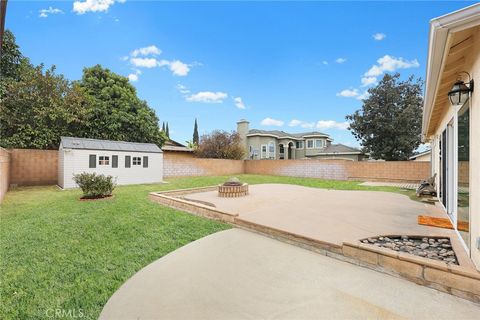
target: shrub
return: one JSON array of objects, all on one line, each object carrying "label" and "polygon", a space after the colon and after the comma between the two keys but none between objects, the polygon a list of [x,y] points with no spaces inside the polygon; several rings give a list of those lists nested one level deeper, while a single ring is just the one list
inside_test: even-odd
[{"label": "shrub", "polygon": [[85,198],[99,198],[111,195],[115,187],[115,183],[112,176],[106,176],[102,174],[90,173],[84,173],[86,172],[74,175],[73,179],[76,182],[83,192]]},{"label": "shrub", "polygon": [[245,154],[245,149],[242,143],[241,137],[238,133],[234,132],[228,133],[230,132],[216,130],[208,134],[202,136],[199,143],[198,147],[195,151],[196,156],[202,158],[232,159],[242,159]]}]

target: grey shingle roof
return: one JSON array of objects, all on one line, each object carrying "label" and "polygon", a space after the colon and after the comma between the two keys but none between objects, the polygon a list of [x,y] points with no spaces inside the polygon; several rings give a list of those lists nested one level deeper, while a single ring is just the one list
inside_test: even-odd
[{"label": "grey shingle roof", "polygon": [[316,131],[300,133],[288,133],[283,131],[277,130],[266,130],[253,129],[249,130],[248,135],[252,135],[259,134],[259,135],[264,134],[272,135],[278,137],[292,137],[300,139],[306,136],[324,136],[329,137],[329,135],[321,132]]},{"label": "grey shingle roof", "polygon": [[61,147],[69,149],[80,149],[99,150],[122,151],[140,152],[157,153],[162,153],[162,151],[156,144],[150,143],[142,143],[130,142],[118,141],[104,140],[83,138],[69,137],[61,137]]},{"label": "grey shingle roof", "polygon": [[362,153],[361,150],[351,147],[341,144],[331,144],[317,153],[321,154],[338,153]]}]

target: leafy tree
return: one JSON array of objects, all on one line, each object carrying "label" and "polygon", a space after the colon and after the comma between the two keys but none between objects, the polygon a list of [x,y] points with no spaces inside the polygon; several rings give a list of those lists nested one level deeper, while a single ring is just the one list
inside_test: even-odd
[{"label": "leafy tree", "polygon": [[198,157],[205,158],[232,159],[243,159],[245,152],[241,142],[241,138],[239,134],[235,132],[230,133],[225,131],[217,131],[212,132],[211,134],[203,135],[200,140],[198,147],[195,152]]},{"label": "leafy tree", "polygon": [[157,117],[154,110],[149,107],[145,101],[141,100],[137,97],[136,90],[129,82],[127,78],[114,73],[109,70],[98,65],[93,67],[84,69],[82,79],[77,83],[87,96],[88,106],[88,115],[86,123],[86,134],[92,138],[139,142],[150,142],[162,146],[167,137],[159,129]]},{"label": "leafy tree", "polygon": [[55,74],[55,66],[43,72],[43,65],[22,72],[21,81],[12,80],[4,82],[5,90],[0,107],[0,145],[9,148],[26,148],[57,149],[61,135],[69,135],[84,136],[84,123],[87,112],[85,108],[86,100],[81,89],[60,75]]},{"label": "leafy tree", "polygon": [[385,74],[378,86],[368,89],[369,97],[363,101],[362,109],[346,116],[347,120],[351,121],[349,128],[357,140],[359,140],[365,151],[369,153],[374,159],[395,160],[407,160],[419,146],[421,142],[422,101],[422,91],[423,83],[421,79],[414,80],[413,75],[405,81],[400,81],[400,74],[397,73],[393,75]]},{"label": "leafy tree", "polygon": [[197,119],[195,119],[193,135],[193,141],[192,139],[193,144],[198,145],[199,143],[199,139],[198,128]]},{"label": "leafy tree", "polygon": [[165,134],[166,132],[166,137],[169,138],[170,138],[169,131],[169,125],[167,121],[166,125]]},{"label": "leafy tree", "polygon": [[11,80],[19,81],[26,70],[27,69],[32,69],[29,59],[24,56],[21,52],[19,47],[16,43],[15,35],[9,30],[5,30],[2,46],[2,53],[0,59],[0,73],[2,82],[6,81]]}]

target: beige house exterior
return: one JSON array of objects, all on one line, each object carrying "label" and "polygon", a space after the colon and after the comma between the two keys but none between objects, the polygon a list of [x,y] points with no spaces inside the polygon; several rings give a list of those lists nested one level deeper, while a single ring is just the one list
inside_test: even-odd
[{"label": "beige house exterior", "polygon": [[[463,9],[432,20],[430,24],[428,59],[422,133],[424,141],[431,143],[432,153],[432,174],[436,174],[436,182],[439,198],[439,205],[447,213],[455,228],[460,221],[469,223],[469,231],[456,231],[468,253],[478,269],[480,270],[480,89],[473,86],[474,81],[480,85],[480,3]],[[464,81],[466,90],[465,99],[454,99],[452,87],[459,80]]]},{"label": "beige house exterior", "polygon": [[257,160],[268,159],[286,160],[291,159],[341,159],[353,161],[362,161],[365,155],[360,150],[340,144],[333,144],[332,138],[327,134],[319,132],[292,133],[276,130],[266,130],[250,129],[248,120],[243,119],[237,122],[237,130],[245,147],[246,153],[245,159]]}]

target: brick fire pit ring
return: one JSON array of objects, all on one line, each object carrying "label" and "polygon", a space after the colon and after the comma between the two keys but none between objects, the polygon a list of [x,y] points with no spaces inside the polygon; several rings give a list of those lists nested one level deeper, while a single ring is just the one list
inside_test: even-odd
[{"label": "brick fire pit ring", "polygon": [[248,183],[244,183],[240,185],[218,185],[218,196],[221,197],[231,197],[233,198],[238,197],[242,197],[248,195]]}]

